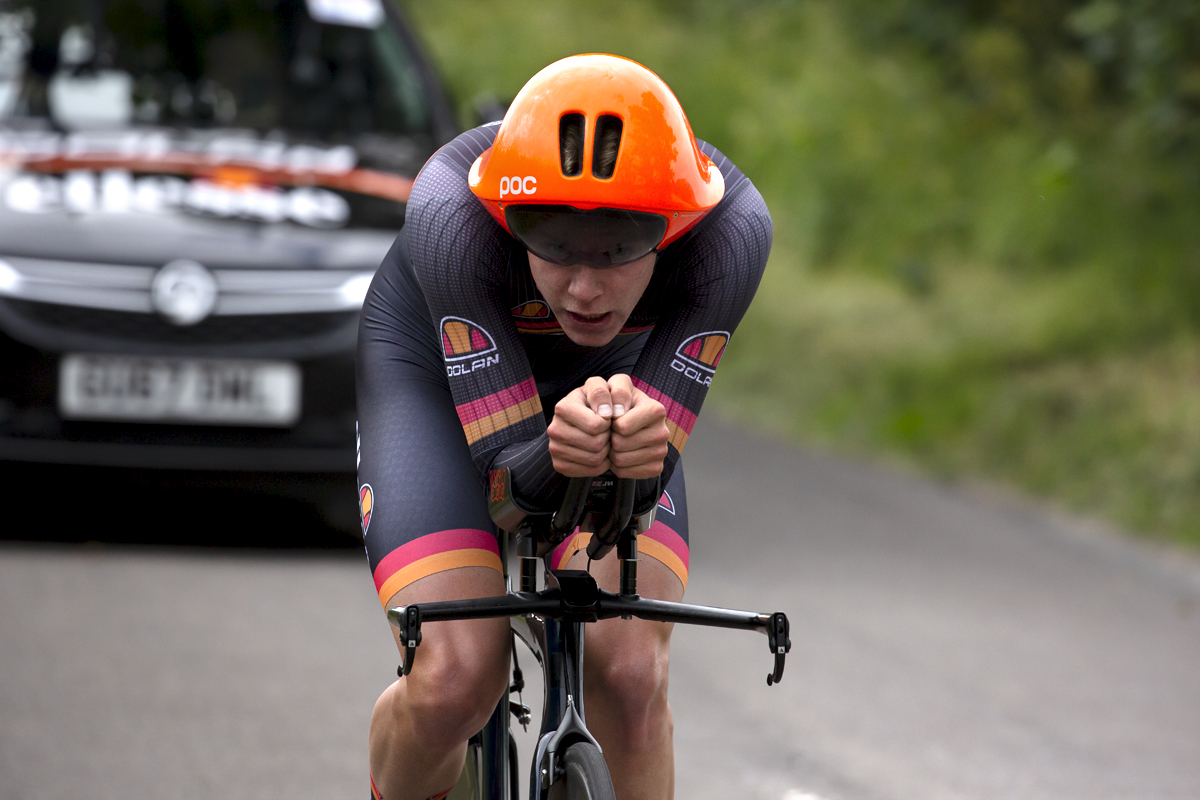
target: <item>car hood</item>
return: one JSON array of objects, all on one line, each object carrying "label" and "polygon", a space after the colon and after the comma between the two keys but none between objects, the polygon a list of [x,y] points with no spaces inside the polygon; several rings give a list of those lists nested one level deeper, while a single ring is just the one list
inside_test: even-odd
[{"label": "car hood", "polygon": [[64,134],[0,129],[0,254],[57,260],[154,265],[185,257],[213,267],[296,268],[375,268],[403,223],[404,205],[425,148],[403,140],[364,139],[352,145],[299,142],[238,132],[130,131]]}]

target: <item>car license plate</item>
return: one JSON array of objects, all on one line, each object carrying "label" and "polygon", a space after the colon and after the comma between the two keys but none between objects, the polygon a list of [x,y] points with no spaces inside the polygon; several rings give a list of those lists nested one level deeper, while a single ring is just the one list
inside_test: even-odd
[{"label": "car license plate", "polygon": [[300,417],[301,371],[295,363],[266,361],[150,358],[121,356],[69,354],[61,358],[59,374],[59,408],[63,418],[155,422],[184,422],[219,425],[289,426]]}]

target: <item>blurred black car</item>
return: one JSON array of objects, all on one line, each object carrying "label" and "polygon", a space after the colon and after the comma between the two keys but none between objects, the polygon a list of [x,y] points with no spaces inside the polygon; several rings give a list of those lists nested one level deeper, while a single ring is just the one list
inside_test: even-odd
[{"label": "blurred black car", "polygon": [[400,229],[411,180],[429,155],[457,131],[439,81],[391,1],[375,0],[0,0],[0,462],[254,473],[349,474],[355,470],[354,347],[358,314],[370,278]]}]

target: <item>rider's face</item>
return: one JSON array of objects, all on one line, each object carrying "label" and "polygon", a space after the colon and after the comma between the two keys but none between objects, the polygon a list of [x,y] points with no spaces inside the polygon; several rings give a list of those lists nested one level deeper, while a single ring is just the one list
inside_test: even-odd
[{"label": "rider's face", "polygon": [[609,343],[618,333],[639,301],[652,276],[656,257],[655,253],[621,266],[597,269],[581,265],[561,266],[544,260],[530,252],[528,256],[534,282],[570,340],[580,345],[596,347]]}]

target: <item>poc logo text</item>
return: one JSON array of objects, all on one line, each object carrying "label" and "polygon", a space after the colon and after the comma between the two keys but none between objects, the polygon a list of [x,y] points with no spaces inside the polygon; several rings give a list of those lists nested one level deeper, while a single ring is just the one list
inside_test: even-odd
[{"label": "poc logo text", "polygon": [[517,176],[503,177],[500,180],[500,193],[502,197],[508,195],[531,195],[537,192],[537,181],[536,177],[532,176],[521,177]]}]

